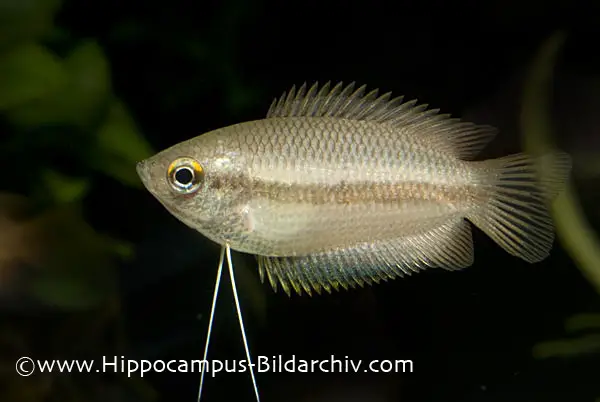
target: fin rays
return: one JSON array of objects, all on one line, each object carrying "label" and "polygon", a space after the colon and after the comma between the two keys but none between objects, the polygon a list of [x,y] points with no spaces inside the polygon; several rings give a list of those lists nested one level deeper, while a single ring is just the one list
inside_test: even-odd
[{"label": "fin rays", "polygon": [[[550,203],[564,185],[571,167],[570,157],[566,153],[558,152],[535,159],[522,153],[484,162],[477,162],[483,169],[482,181],[489,184],[489,200],[466,217],[482,230],[509,253],[532,263],[540,261],[548,256],[554,239],[554,227],[550,214]],[[547,174],[543,175],[540,168],[545,168]]]},{"label": "fin rays", "polygon": [[366,94],[366,84],[356,89],[354,81],[345,87],[341,81],[331,89],[329,81],[319,89],[318,83],[313,84],[308,90],[305,82],[297,91],[295,86],[273,101],[267,113],[267,118],[302,117],[326,117],[369,121],[388,124],[400,130],[409,129],[430,140],[435,147],[446,150],[465,160],[471,159],[493,139],[497,130],[490,126],[463,122],[446,114],[438,114],[439,109],[428,109],[426,104],[417,105],[417,99],[405,102],[402,96],[391,99],[391,91],[378,97],[379,89],[374,89]]},{"label": "fin rays", "polygon": [[384,242],[364,243],[353,247],[300,257],[272,257],[258,256],[260,278],[264,281],[265,275],[276,292],[279,286],[289,295],[293,292],[300,294],[304,292],[311,296],[313,292],[321,294],[323,290],[330,293],[334,290],[354,288],[381,282],[411,274],[427,268],[441,267],[450,270],[457,270],[471,265],[473,261],[473,246],[470,225],[461,218],[452,220],[438,228],[420,234]]}]

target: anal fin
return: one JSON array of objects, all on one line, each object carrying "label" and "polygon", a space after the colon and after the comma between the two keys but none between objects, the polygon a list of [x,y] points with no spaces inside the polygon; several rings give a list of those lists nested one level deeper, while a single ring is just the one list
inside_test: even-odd
[{"label": "anal fin", "polygon": [[437,228],[418,234],[385,241],[363,243],[353,246],[305,256],[293,257],[274,257],[258,256],[259,271],[262,282],[267,277],[273,289],[277,291],[279,285],[289,295],[294,291],[299,294],[305,292],[310,295],[314,292],[321,294],[323,290],[330,293],[334,290],[362,287],[411,274],[427,268],[442,268],[450,270],[457,270],[470,266],[473,262],[473,246],[471,228],[468,222],[461,218],[452,220]]}]

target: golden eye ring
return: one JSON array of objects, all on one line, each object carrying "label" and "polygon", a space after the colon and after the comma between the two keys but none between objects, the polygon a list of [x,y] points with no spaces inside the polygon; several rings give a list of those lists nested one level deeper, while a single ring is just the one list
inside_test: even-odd
[{"label": "golden eye ring", "polygon": [[167,180],[172,190],[179,194],[191,194],[197,192],[204,182],[204,169],[195,159],[187,157],[183,157],[175,160],[169,165],[167,172]]}]

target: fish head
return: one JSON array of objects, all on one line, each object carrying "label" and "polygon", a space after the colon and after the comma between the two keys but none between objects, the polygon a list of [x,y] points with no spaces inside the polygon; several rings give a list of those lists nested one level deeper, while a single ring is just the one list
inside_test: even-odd
[{"label": "fish head", "polygon": [[173,215],[188,226],[198,231],[210,239],[220,244],[232,241],[231,237],[240,233],[239,227],[243,224],[243,206],[245,202],[246,184],[244,180],[245,165],[244,156],[228,147],[217,132],[211,132],[172,146],[137,164],[136,170],[146,189]]}]

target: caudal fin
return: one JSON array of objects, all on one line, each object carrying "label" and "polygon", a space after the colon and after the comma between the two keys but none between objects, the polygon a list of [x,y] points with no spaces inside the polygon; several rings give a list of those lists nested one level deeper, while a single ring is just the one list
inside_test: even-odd
[{"label": "caudal fin", "polygon": [[549,211],[551,202],[564,187],[571,168],[571,159],[566,153],[558,152],[535,158],[522,153],[483,162],[475,162],[480,173],[480,186],[486,190],[483,202],[466,217],[509,253],[531,263],[540,261],[548,256],[554,239],[554,227]]}]

